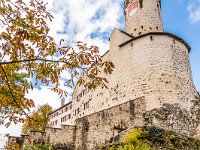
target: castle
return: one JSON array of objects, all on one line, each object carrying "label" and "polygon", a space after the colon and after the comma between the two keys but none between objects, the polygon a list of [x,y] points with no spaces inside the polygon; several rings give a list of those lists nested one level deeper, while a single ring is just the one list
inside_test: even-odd
[{"label": "castle", "polygon": [[[69,145],[75,149],[93,149],[111,137],[132,126],[155,125],[166,129],[171,130],[191,136],[196,137],[200,137],[200,105],[198,99],[198,94],[193,82],[189,58],[190,46],[181,38],[173,34],[164,32],[162,20],[161,7],[161,0],[125,0],[124,4],[125,24],[125,31],[114,29],[110,37],[110,49],[103,55],[103,61],[110,61],[114,63],[115,69],[111,75],[102,75],[106,77],[108,81],[108,89],[103,89],[99,87],[94,90],[90,90],[83,85],[75,87],[72,97],[72,101],[64,105],[64,101],[62,98],[62,106],[49,115],[49,121],[47,129],[45,133],[31,132],[30,135],[32,141],[37,141],[37,139],[45,139],[50,136],[51,144]],[[88,70],[83,70],[80,76],[88,82],[87,74]]]}]

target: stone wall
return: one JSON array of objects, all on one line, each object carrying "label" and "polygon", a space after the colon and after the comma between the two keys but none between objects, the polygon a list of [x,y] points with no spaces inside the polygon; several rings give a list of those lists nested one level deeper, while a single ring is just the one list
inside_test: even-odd
[{"label": "stone wall", "polygon": [[61,148],[69,149],[73,149],[74,144],[73,144],[75,132],[75,128],[74,126],[62,125],[60,129],[58,128],[46,128],[46,139],[49,138],[50,142],[50,144],[56,146],[56,148],[63,147]]},{"label": "stone wall", "polygon": [[114,107],[92,114],[76,120],[76,130],[75,145],[75,149],[80,150],[91,150],[98,146],[102,144],[111,137],[115,135],[119,132],[132,126],[133,125],[143,125],[143,114],[145,111],[145,101],[144,96],[140,98],[136,99]]},{"label": "stone wall", "polygon": [[138,128],[142,129],[143,133],[142,132],[142,137],[138,138],[139,141],[143,140],[144,143],[153,150],[195,150],[199,149],[200,145],[200,140],[189,136],[184,135],[186,134],[181,134],[173,131],[160,128],[159,128],[155,126],[144,126],[146,127],[140,126],[134,126],[124,131],[117,136],[113,137],[111,137],[111,139],[104,144],[100,146],[97,150],[107,150],[112,147],[113,148],[121,147],[123,144],[123,139],[127,138],[127,133],[130,133],[131,129],[138,129]]},{"label": "stone wall", "polygon": [[45,132],[31,132],[29,137],[24,140],[24,147],[29,141],[37,143],[42,144],[49,138],[50,144],[55,146],[57,149],[68,150],[94,150],[107,141],[112,137],[117,135],[121,132],[133,126],[137,126],[152,125],[163,128],[167,130],[171,130],[185,135],[199,138],[200,136],[199,124],[200,120],[200,103],[199,99],[191,101],[192,105],[189,111],[181,107],[177,104],[170,104],[164,103],[161,108],[156,108],[152,110],[146,111],[146,100],[144,96],[139,98],[135,99],[119,105],[111,107],[111,108],[85,116],[76,120],[75,122],[76,126],[71,126],[63,125],[61,129],[51,128],[47,128]]},{"label": "stone wall", "polygon": [[44,143],[45,145],[46,139],[46,133],[44,132],[30,131],[30,135],[29,135],[31,143],[35,143],[43,145]]},{"label": "stone wall", "polygon": [[190,110],[188,111],[185,109],[181,108],[179,104],[162,104],[164,105],[160,108],[156,108],[152,110],[148,111],[144,114],[145,121],[145,125],[154,125],[168,130],[172,130],[185,135],[193,137],[200,138],[200,127],[199,129],[200,121],[200,103],[199,99],[195,99],[197,100],[193,100],[192,103]]}]

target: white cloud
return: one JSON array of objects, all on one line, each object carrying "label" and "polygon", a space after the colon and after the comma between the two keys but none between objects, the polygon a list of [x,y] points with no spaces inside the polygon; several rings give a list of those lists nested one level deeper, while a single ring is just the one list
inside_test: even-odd
[{"label": "white cloud", "polygon": [[[36,107],[39,105],[47,104],[47,103],[51,106],[52,106],[53,109],[59,108],[61,105],[60,96],[56,93],[50,90],[49,87],[45,86],[40,86],[40,89],[34,88],[34,89],[29,91],[29,92],[26,96],[27,98],[32,99],[33,99]],[[65,86],[64,84],[64,80],[60,80],[60,88],[61,88],[69,93],[73,92],[72,91],[72,89]],[[71,98],[69,95],[66,99],[66,102],[68,102],[72,99]]]},{"label": "white cloud", "polygon": [[200,21],[200,0],[194,0],[190,1],[190,2],[187,9],[189,12],[190,13],[189,18],[190,19],[192,23],[196,23],[196,22]]},{"label": "white cloud", "polygon": [[[120,27],[119,19],[123,15],[123,11],[121,7],[120,8],[120,3],[125,0],[103,0],[99,1],[93,0],[75,0],[71,1],[55,0],[49,0],[48,3],[49,3],[48,10],[49,8],[54,16],[54,20],[49,27],[51,27],[50,34],[58,41],[62,38],[68,41],[72,44],[76,41],[81,41],[98,46],[101,50],[101,54],[102,54],[109,49],[109,42],[102,38],[102,33],[107,33],[109,36],[114,27]],[[99,38],[91,38],[91,33],[99,33]],[[62,32],[59,35],[58,32]]]}]

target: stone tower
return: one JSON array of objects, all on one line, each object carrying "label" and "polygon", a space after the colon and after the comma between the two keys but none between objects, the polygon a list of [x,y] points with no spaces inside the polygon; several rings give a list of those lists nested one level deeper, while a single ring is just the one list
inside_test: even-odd
[{"label": "stone tower", "polygon": [[163,32],[162,16],[161,11],[161,0],[125,0],[124,5],[125,23],[125,31],[130,34],[134,36],[138,36],[149,32]]},{"label": "stone tower", "polygon": [[[125,32],[133,36],[132,39],[120,45],[119,44],[120,50],[118,53],[123,50],[121,48],[126,48],[126,53],[130,53],[130,58],[125,58],[128,62],[128,67],[132,67],[129,76],[132,76],[132,79],[128,79],[128,77],[122,77],[129,80],[129,88],[135,89],[133,93],[130,97],[135,94],[135,98],[141,96],[145,96],[146,102],[146,106],[147,110],[155,108],[161,107],[163,103],[176,103],[183,108],[189,109],[191,105],[191,101],[195,98],[197,94],[196,89],[193,82],[191,68],[190,66],[189,53],[191,49],[189,45],[181,38],[173,34],[164,32],[162,20],[161,7],[161,0],[125,0],[124,4],[125,24]],[[125,47],[129,44],[129,48]],[[122,56],[126,54],[118,54]],[[125,60],[120,61],[125,63]],[[130,65],[132,62],[132,66]]]}]

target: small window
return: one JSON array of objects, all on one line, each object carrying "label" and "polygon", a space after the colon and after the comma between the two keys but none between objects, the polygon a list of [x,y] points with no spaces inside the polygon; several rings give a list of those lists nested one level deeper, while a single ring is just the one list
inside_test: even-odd
[{"label": "small window", "polygon": [[141,9],[143,6],[143,0],[139,0],[140,6]]},{"label": "small window", "polygon": [[78,116],[79,112],[79,108],[75,110],[75,116]]},{"label": "small window", "polygon": [[153,41],[153,36],[150,36],[150,40]]},{"label": "small window", "polygon": [[69,111],[68,110],[68,105],[65,109],[65,112]]},{"label": "small window", "polygon": [[84,104],[84,110],[88,109],[89,107],[89,100],[88,102]]}]

